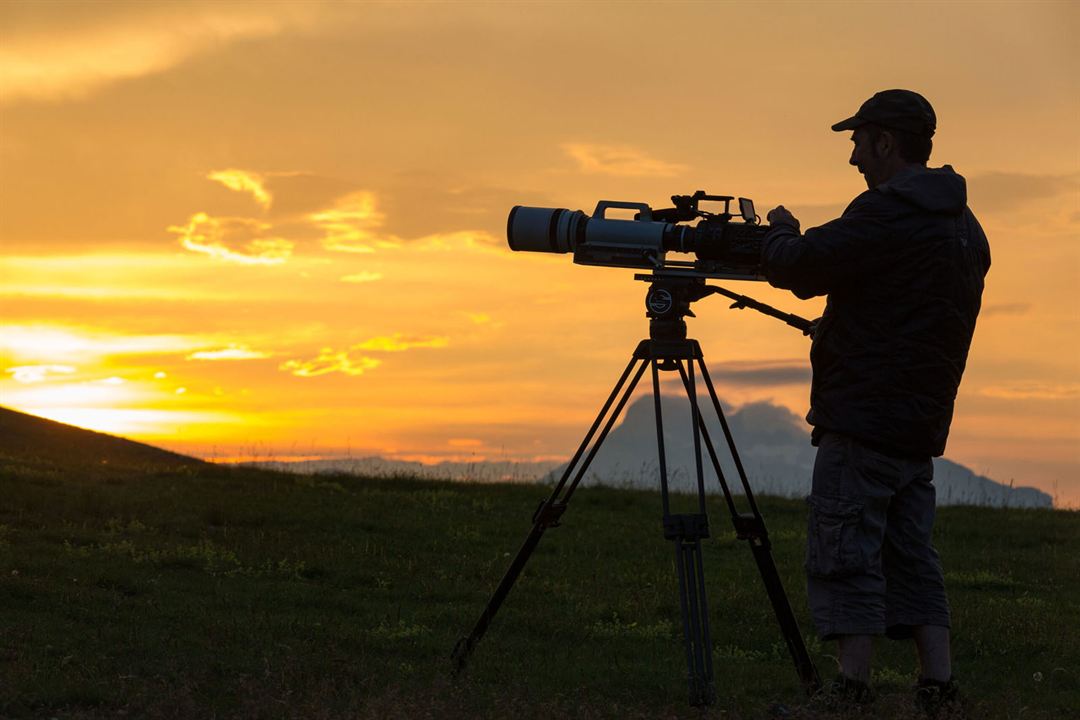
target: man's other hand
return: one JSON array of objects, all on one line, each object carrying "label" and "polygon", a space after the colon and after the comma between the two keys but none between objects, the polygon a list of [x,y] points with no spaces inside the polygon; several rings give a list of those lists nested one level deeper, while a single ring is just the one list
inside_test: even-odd
[{"label": "man's other hand", "polygon": [[798,219],[788,211],[785,207],[781,205],[768,212],[766,218],[768,222],[771,226],[782,225],[788,225],[799,231],[800,227],[800,223]]}]

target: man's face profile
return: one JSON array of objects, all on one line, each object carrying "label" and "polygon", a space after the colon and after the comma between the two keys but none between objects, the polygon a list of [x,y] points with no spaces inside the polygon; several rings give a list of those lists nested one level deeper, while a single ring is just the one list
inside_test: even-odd
[{"label": "man's face profile", "polygon": [[852,132],[851,140],[854,145],[849,163],[857,168],[867,182],[868,188],[872,189],[878,185],[883,158],[881,154],[870,139],[870,134],[865,127],[858,127]]}]

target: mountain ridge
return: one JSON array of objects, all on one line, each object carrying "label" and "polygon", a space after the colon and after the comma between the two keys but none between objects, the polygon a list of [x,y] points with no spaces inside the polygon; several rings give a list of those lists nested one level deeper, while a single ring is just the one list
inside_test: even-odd
[{"label": "mountain ridge", "polygon": [[[809,492],[815,449],[810,445],[808,429],[803,421],[785,407],[768,402],[754,402],[732,410],[724,409],[753,493],[802,498]],[[442,462],[428,465],[373,456],[287,462],[264,461],[257,466],[292,472],[391,476],[400,475],[484,482],[555,482],[565,468],[565,463],[521,462]],[[652,396],[647,394],[632,402],[595,457],[582,484],[649,489],[657,489],[656,434]],[[1036,488],[1005,485],[977,473],[960,464],[944,458],[934,458],[935,483],[938,505],[972,505],[998,507],[1053,507],[1052,497]],[[669,486],[676,492],[693,491],[692,478],[696,477],[688,404],[684,398],[664,395],[662,401]],[[711,410],[705,413],[708,430],[720,456],[722,470],[732,492],[743,492],[733,464],[727,456],[723,433]],[[721,491],[704,446],[702,450],[707,492]]]}]

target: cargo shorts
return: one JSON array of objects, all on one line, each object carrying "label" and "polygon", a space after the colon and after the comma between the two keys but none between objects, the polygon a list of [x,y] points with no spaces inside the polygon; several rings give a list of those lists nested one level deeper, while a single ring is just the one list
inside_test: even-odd
[{"label": "cargo shorts", "polygon": [[930,542],[935,513],[935,493],[932,460],[899,459],[871,449],[847,436],[828,432],[821,437],[814,468],[812,490],[807,499],[809,510],[806,560],[808,603],[819,636],[826,641],[840,635],[887,635],[895,639],[911,637],[913,625],[950,626],[950,613],[939,556]]}]

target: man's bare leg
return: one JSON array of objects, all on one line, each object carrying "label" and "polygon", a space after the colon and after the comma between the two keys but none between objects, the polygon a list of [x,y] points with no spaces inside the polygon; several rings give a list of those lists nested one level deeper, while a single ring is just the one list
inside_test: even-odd
[{"label": "man's bare leg", "polygon": [[873,641],[873,636],[867,635],[840,635],[838,639],[838,647],[839,661],[841,674],[848,678],[865,683],[869,683]]},{"label": "man's bare leg", "polygon": [[920,664],[920,678],[944,682],[950,681],[952,675],[951,664],[950,633],[949,628],[940,626],[924,625],[913,627],[913,633]]}]

